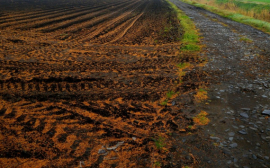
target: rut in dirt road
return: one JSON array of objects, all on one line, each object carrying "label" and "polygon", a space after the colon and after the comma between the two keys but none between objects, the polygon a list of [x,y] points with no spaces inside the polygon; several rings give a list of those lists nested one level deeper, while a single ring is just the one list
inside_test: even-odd
[{"label": "rut in dirt road", "polygon": [[245,166],[250,167],[270,167],[270,118],[266,115],[261,115],[264,110],[270,109],[270,46],[270,36],[249,26],[235,22],[219,16],[203,9],[175,0],[170,0],[175,4],[191,18],[195,22],[196,26],[203,37],[202,42],[205,46],[204,50],[208,57],[209,62],[204,69],[210,74],[212,81],[212,85],[209,89],[209,94],[212,101],[210,105],[201,107],[210,113],[209,118],[213,121],[204,130],[212,136],[212,141],[220,146],[224,153],[231,158],[227,160],[227,164],[221,167],[240,167]]}]

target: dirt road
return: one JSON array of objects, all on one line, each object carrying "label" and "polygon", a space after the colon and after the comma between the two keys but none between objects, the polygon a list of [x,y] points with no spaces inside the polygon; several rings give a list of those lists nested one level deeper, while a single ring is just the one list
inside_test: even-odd
[{"label": "dirt road", "polygon": [[204,128],[204,132],[208,133],[213,144],[219,146],[228,157],[225,165],[220,165],[220,167],[270,167],[270,120],[269,115],[263,115],[262,113],[270,109],[270,41],[270,36],[249,26],[238,23],[219,16],[203,9],[192,6],[176,0],[170,0],[175,4],[191,18],[195,23],[202,37],[202,43],[205,45],[203,54],[207,54],[209,62],[204,69],[209,75],[212,81],[209,90],[211,104],[199,107],[210,113],[209,117],[211,120],[210,124]]}]

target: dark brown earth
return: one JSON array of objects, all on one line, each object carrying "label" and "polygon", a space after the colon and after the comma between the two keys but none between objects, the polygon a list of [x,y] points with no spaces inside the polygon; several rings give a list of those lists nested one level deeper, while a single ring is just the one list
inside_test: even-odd
[{"label": "dark brown earth", "polygon": [[[0,167],[157,167],[161,166],[174,167],[181,167],[187,165],[198,165],[198,159],[190,150],[171,145],[175,139],[170,136],[174,132],[175,136],[191,134],[197,130],[189,128],[195,124],[189,114],[191,110],[195,116],[197,110],[187,104],[194,104],[193,95],[198,88],[206,83],[205,74],[196,66],[204,62],[194,54],[185,54],[179,52],[182,31],[175,14],[166,2],[162,0],[156,0],[142,1],[138,0],[126,1],[105,1],[76,1],[70,1],[64,4],[57,0],[53,5],[48,1],[36,1],[27,11],[27,2],[16,1],[14,12],[7,6],[0,16],[0,97]],[[192,70],[187,70],[181,81],[179,75],[180,71],[176,64],[189,61]],[[166,98],[166,94],[170,91],[177,93],[169,100],[167,105],[160,105]],[[196,144],[204,144],[197,140]]]},{"label": "dark brown earth", "polygon": [[[182,31],[175,14],[164,0],[134,0],[70,1],[50,0],[33,2],[16,0],[12,4],[8,1],[1,1],[0,28],[0,167],[121,167],[224,167],[269,167],[269,121],[269,117],[260,115],[262,111],[270,108],[269,101],[269,36],[248,26],[233,22],[201,9],[173,0],[177,6],[193,19],[203,38],[204,50],[200,53],[180,52]],[[208,111],[211,122],[208,126],[200,126],[192,120],[201,110]],[[206,102],[198,103],[194,97],[200,88],[207,88],[210,99]],[[184,71],[177,66],[178,63],[190,63]],[[252,39],[252,44],[241,40],[242,36]],[[245,135],[239,133],[243,128],[249,134]],[[168,91],[176,93],[168,99]],[[208,57],[208,64],[204,67],[206,59]],[[249,118],[242,117],[245,112]],[[235,135],[229,136],[232,131]]]}]

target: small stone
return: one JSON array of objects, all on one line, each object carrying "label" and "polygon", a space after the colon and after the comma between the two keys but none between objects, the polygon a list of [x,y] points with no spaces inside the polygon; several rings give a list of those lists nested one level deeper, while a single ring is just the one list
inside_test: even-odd
[{"label": "small stone", "polygon": [[232,137],[233,136],[236,134],[233,132],[229,132],[228,135]]},{"label": "small stone", "polygon": [[211,139],[218,141],[221,139],[217,137],[214,137],[210,136],[210,140]]},{"label": "small stone", "polygon": [[239,168],[240,167],[236,164],[234,164],[234,166],[235,168]]},{"label": "small stone", "polygon": [[249,127],[251,130],[257,131],[257,128]]},{"label": "small stone", "polygon": [[115,150],[120,146],[124,144],[124,141],[120,141],[122,142],[118,142],[115,146],[105,148],[108,150]]},{"label": "small stone", "polygon": [[229,147],[234,148],[238,146],[238,144],[237,143],[233,143],[229,145],[231,146]]},{"label": "small stone", "polygon": [[172,106],[176,105],[176,102],[174,101],[172,101]]},{"label": "small stone", "polygon": [[234,138],[233,137],[229,137],[229,139],[231,142]]},{"label": "small stone", "polygon": [[264,138],[267,140],[270,140],[270,136],[268,136]]},{"label": "small stone", "polygon": [[245,126],[243,125],[238,126],[241,128],[245,128]]},{"label": "small stone", "polygon": [[229,155],[231,155],[231,153],[229,149],[227,149],[223,148],[223,153]]},{"label": "small stone", "polygon": [[258,154],[257,153],[257,157],[262,160],[263,160],[263,159],[262,155]]},{"label": "small stone", "polygon": [[253,154],[252,153],[252,158],[256,160],[257,158],[257,156]]},{"label": "small stone", "polygon": [[265,156],[264,159],[269,160],[269,157],[267,156]]},{"label": "small stone", "polygon": [[243,154],[243,157],[246,158],[249,156],[247,154]]},{"label": "small stone", "polygon": [[234,158],[233,162],[234,161],[235,164],[238,160],[237,158]]},{"label": "small stone", "polygon": [[133,138],[131,139],[135,141],[136,139],[136,137],[131,137]]},{"label": "small stone", "polygon": [[243,135],[247,135],[247,134],[246,130],[243,129],[239,131],[238,132]]},{"label": "small stone", "polygon": [[241,116],[245,118],[249,118],[248,114],[244,112],[240,113],[240,117]]},{"label": "small stone", "polygon": [[264,120],[266,118],[264,117],[259,117],[260,120]]},{"label": "small stone", "polygon": [[261,146],[260,143],[256,143],[257,146]]},{"label": "small stone", "polygon": [[105,154],[107,151],[104,149],[99,149],[98,152],[98,154]]},{"label": "small stone", "polygon": [[231,164],[232,162],[230,159],[227,163],[227,164]]},{"label": "small stone", "polygon": [[269,115],[270,117],[270,110],[265,110],[261,113],[264,115]]}]

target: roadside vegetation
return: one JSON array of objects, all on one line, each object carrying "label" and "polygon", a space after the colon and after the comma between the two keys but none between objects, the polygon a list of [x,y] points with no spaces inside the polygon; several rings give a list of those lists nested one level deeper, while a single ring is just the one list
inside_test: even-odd
[{"label": "roadside vegetation", "polygon": [[200,50],[200,46],[198,45],[199,41],[199,36],[197,31],[195,27],[195,25],[191,19],[180,10],[174,4],[167,0],[167,1],[171,6],[176,13],[177,13],[177,17],[179,20],[184,32],[182,40],[183,44],[181,48],[182,51],[198,51]]},{"label": "roadside vegetation", "polygon": [[269,1],[259,0],[209,0],[181,0],[184,2],[191,4],[195,6],[200,7],[215,13],[232,20],[252,26],[265,32],[270,33],[270,3]]}]

